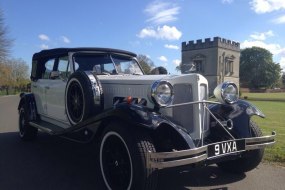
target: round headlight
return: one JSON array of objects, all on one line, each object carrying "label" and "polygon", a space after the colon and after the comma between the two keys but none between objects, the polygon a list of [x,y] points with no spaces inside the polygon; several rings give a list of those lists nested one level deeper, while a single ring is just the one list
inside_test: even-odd
[{"label": "round headlight", "polygon": [[214,93],[215,96],[220,102],[225,103],[231,104],[235,103],[238,99],[238,89],[236,85],[232,82],[225,82],[219,85],[215,88]]},{"label": "round headlight", "polygon": [[169,105],[172,101],[173,97],[173,88],[171,84],[169,82],[165,81],[156,81],[156,82],[152,84],[151,91],[151,95],[152,101],[160,106],[165,106]]}]

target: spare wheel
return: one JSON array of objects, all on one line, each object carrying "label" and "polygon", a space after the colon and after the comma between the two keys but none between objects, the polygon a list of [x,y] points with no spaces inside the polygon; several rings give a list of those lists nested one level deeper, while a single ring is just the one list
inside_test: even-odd
[{"label": "spare wheel", "polygon": [[[92,89],[92,85],[96,85],[100,84],[96,76],[90,76],[85,72],[81,71],[77,71],[71,75],[67,83],[65,97],[66,107],[66,111],[69,122],[70,121],[71,125],[75,125],[85,120],[94,114],[97,114],[94,112],[98,111],[98,106],[101,107],[101,103],[100,105],[95,105],[94,102],[94,94]],[[93,77],[96,81],[95,83],[91,82],[90,77]]]}]

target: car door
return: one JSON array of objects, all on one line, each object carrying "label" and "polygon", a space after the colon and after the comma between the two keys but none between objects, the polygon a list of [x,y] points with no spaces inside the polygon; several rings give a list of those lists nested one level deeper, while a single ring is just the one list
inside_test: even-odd
[{"label": "car door", "polygon": [[33,94],[34,94],[36,102],[38,114],[45,116],[47,116],[47,107],[46,92],[49,85],[50,79],[50,74],[53,69],[55,61],[55,59],[47,59],[43,64],[43,71],[40,77],[37,81],[33,81],[31,86]]},{"label": "car door", "polygon": [[68,56],[57,57],[53,71],[54,72],[51,77],[46,91],[47,109],[48,116],[59,121],[67,124],[69,122],[68,121],[65,110],[65,90],[67,81],[70,74],[69,64],[68,60]]}]

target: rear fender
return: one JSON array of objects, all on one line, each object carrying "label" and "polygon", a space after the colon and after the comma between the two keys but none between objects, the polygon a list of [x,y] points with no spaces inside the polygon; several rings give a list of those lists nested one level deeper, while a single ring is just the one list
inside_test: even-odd
[{"label": "rear fender", "polygon": [[252,137],[252,136],[249,123],[251,117],[254,115],[264,118],[265,116],[258,108],[246,101],[242,100],[238,100],[235,104],[230,105],[226,104],[218,104],[212,105],[210,106],[210,110],[213,114],[219,118],[223,118],[227,121],[229,119],[233,121],[233,127],[229,132],[235,137],[239,138],[243,138]]},{"label": "rear fender", "polygon": [[21,92],[20,97],[21,98],[18,106],[18,111],[23,107],[27,117],[29,121],[33,121],[37,119],[37,112],[35,99],[33,94],[31,93],[22,93]]}]

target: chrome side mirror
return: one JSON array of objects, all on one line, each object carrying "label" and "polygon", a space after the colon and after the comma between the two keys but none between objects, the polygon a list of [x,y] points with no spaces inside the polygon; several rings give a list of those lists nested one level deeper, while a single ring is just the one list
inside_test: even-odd
[{"label": "chrome side mirror", "polygon": [[60,72],[58,71],[52,71],[50,74],[50,78],[53,79],[58,79],[60,76]]}]

